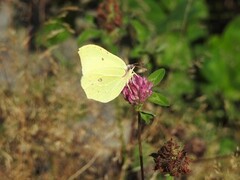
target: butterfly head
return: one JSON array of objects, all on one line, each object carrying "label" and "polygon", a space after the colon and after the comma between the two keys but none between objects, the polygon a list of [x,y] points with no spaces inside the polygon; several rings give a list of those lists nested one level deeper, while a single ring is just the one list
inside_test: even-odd
[{"label": "butterfly head", "polygon": [[123,77],[129,80],[130,80],[135,73],[134,71],[135,65],[131,64],[126,66],[128,67],[127,68],[124,76]]},{"label": "butterfly head", "polygon": [[127,71],[132,70],[136,67],[135,66],[134,64],[130,64],[128,65],[127,66]]}]

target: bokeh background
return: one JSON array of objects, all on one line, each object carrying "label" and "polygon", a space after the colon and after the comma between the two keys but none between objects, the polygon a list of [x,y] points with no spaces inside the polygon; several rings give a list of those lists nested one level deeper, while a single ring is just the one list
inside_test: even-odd
[{"label": "bokeh background", "polygon": [[81,66],[77,52],[80,46],[90,43],[98,44],[130,63],[140,63],[148,70],[141,75],[146,76],[158,68],[165,68],[167,74],[157,89],[168,98],[171,105],[167,107],[156,106],[147,102],[144,108],[155,114],[155,120],[150,124],[144,126],[142,138],[146,179],[162,179],[166,178],[158,172],[154,172],[154,163],[149,154],[156,151],[168,140],[172,138],[183,147],[186,147],[192,159],[190,174],[182,179],[240,179],[240,160],[239,156],[240,134],[240,16],[240,0],[147,0],[105,0],[101,1],[93,0],[0,0],[0,175],[1,179],[139,179],[139,164],[135,130],[136,124],[133,120],[131,106],[120,97],[107,104],[98,103],[87,99],[80,85]]}]

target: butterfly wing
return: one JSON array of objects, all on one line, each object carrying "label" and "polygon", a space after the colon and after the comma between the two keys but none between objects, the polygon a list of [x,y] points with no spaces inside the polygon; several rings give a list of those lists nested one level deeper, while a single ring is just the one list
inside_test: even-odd
[{"label": "butterfly wing", "polygon": [[81,85],[83,88],[86,94],[88,99],[93,99],[97,101],[105,103],[110,101],[117,97],[120,94],[126,83],[126,81],[120,77],[116,76],[106,76],[98,74],[90,74],[92,75],[83,76],[81,80]]},{"label": "butterfly wing", "polygon": [[[127,70],[127,67],[124,61],[118,57],[112,54],[103,48],[99,46],[91,44],[90,45],[86,45],[80,48],[78,52],[80,57],[82,68],[82,73],[83,75],[97,71],[100,72],[107,74],[112,70],[114,71],[113,68],[119,68],[123,70]],[[105,73],[106,69],[108,72]],[[115,73],[113,72],[112,72],[113,74]]]},{"label": "butterfly wing", "polygon": [[129,79],[129,77],[124,76],[126,73],[128,68],[127,67],[123,60],[107,51],[99,46],[93,45],[87,45],[80,48],[79,51],[82,67],[82,73],[83,75],[81,79],[81,84],[86,94],[89,99],[93,99],[105,103],[111,101],[119,95]]}]

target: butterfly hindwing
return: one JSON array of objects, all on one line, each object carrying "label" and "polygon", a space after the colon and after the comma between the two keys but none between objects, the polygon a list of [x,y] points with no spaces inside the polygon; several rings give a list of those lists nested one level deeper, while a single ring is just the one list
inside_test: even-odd
[{"label": "butterfly hindwing", "polygon": [[115,76],[106,76],[95,74],[94,74],[90,76],[83,76],[81,80],[81,84],[86,94],[89,99],[93,99],[104,103],[108,102],[115,98],[120,94],[122,90],[125,85],[125,83],[124,79],[120,79],[119,77]]}]

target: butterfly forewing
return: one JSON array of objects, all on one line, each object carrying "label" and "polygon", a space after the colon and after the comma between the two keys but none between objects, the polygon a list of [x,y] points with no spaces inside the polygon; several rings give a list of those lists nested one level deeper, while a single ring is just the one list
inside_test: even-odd
[{"label": "butterfly forewing", "polygon": [[95,45],[87,45],[80,48],[79,49],[79,54],[81,62],[82,67],[82,71],[83,75],[84,75],[90,72],[99,71],[103,72],[106,70],[104,69],[115,68],[127,69],[127,67],[123,60],[116,56],[112,54],[103,48],[99,46]]}]

